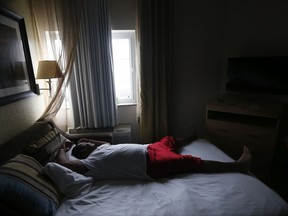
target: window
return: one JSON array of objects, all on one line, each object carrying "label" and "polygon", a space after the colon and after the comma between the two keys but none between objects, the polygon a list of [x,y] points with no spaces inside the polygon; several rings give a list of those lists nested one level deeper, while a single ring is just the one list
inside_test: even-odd
[{"label": "window", "polygon": [[136,84],[135,77],[135,30],[112,30],[112,46],[113,52],[114,70],[115,88],[117,100],[117,104],[130,103],[136,103],[136,89],[135,82]]},{"label": "window", "polygon": [[61,69],[62,68],[64,67],[64,63],[63,56],[60,60],[60,63],[59,61],[60,55],[61,57],[62,47],[62,40],[61,42],[59,31],[45,31],[46,41],[47,48],[46,53],[46,59],[57,60]]}]

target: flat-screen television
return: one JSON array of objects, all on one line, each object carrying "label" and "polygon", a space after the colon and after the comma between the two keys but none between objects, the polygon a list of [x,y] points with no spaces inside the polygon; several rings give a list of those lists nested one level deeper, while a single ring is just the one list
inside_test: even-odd
[{"label": "flat-screen television", "polygon": [[226,90],[231,91],[257,93],[271,94],[288,95],[288,56],[275,56],[271,57],[236,57],[228,58],[226,87]]}]

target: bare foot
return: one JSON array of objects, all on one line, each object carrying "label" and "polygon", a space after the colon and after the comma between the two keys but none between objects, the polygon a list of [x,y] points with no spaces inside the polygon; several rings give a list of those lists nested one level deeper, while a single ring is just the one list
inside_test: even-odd
[{"label": "bare foot", "polygon": [[240,157],[237,161],[239,163],[241,170],[243,173],[247,173],[249,172],[251,159],[252,158],[250,149],[248,147],[244,146],[242,155]]}]

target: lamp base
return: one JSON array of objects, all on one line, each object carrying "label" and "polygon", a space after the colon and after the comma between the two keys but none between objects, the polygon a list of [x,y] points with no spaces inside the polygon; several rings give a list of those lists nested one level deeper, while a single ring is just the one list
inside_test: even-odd
[{"label": "lamp base", "polygon": [[52,82],[50,78],[48,81],[46,81],[48,84],[48,88],[39,88],[39,84],[37,84],[37,94],[39,90],[39,96],[40,94],[40,90],[49,90],[49,98],[53,97],[52,96],[52,90],[51,92],[52,89],[52,85],[51,84]]}]

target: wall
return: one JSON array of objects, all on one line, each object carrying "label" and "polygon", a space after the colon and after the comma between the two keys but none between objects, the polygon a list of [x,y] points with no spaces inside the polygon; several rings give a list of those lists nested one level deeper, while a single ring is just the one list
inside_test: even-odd
[{"label": "wall", "polygon": [[[29,127],[38,119],[44,110],[45,102],[41,96],[35,96],[6,106],[0,107],[0,143],[2,143]],[[112,13],[111,20],[113,29],[135,29],[136,17],[136,0],[109,0],[110,8]],[[24,17],[26,25],[32,61],[35,54],[34,38],[32,32],[31,14],[28,0],[1,0],[0,5],[11,10]],[[119,123],[122,124],[128,123],[132,124],[132,142],[138,142],[139,136],[139,127],[136,118],[136,105],[130,105],[128,106],[119,106],[118,109]],[[35,66],[38,63],[32,62]]]},{"label": "wall", "polygon": [[[31,97],[0,107],[0,144],[8,140],[17,134],[26,129],[34,123],[40,116],[43,110],[43,99],[39,96],[35,95],[34,97]],[[19,1],[15,0],[1,0],[0,5],[1,6],[9,9],[24,17],[26,25],[27,30],[30,49],[31,51],[33,46],[33,36],[28,32],[31,32],[31,23],[30,10],[28,6],[28,0],[23,0]]]},{"label": "wall", "polygon": [[[227,17],[224,50],[224,59],[223,57],[224,68],[222,74],[222,94],[227,97],[225,93],[224,88],[226,73],[226,69],[225,65],[227,57],[232,56],[288,56],[288,1],[282,0],[276,0],[272,1],[266,0],[253,0],[235,1],[231,0],[227,5]],[[271,103],[282,103],[284,107],[282,122],[282,130],[283,136],[288,136],[288,96],[283,96],[256,94],[249,94],[249,96],[244,95],[248,100],[253,101],[258,100],[271,101]],[[231,96],[236,97],[235,93]],[[244,97],[242,95],[238,96],[237,97]],[[231,95],[228,94],[228,99]]]},{"label": "wall", "polygon": [[[204,130],[205,104],[209,101],[220,97],[221,73],[223,50],[223,30],[225,22],[225,1],[215,1],[209,0],[201,1],[179,0],[174,2],[173,9],[173,31],[174,43],[173,47],[174,59],[174,74],[172,79],[174,80],[171,98],[171,121],[172,133],[177,136],[188,133],[191,127],[195,127],[202,135]],[[136,21],[136,5],[137,0],[109,0],[110,6],[112,29],[135,29]],[[136,107],[122,107],[118,107],[119,121],[132,122],[132,128],[134,140],[138,138],[138,124],[136,120]]]},{"label": "wall", "polygon": [[226,1],[220,1],[206,0],[200,1],[176,0],[173,9],[174,13],[173,34],[173,51],[174,55],[173,60],[174,79],[173,94],[171,97],[172,102],[171,123],[172,129],[175,136],[184,136],[193,126],[197,129],[199,136],[203,136],[204,130],[205,110],[205,106],[207,102],[217,99],[220,95],[221,76],[223,49],[223,37],[226,15]]},{"label": "wall", "polygon": [[[189,131],[191,127],[196,127],[201,137],[204,133],[205,115],[205,105],[210,101],[219,99],[223,93],[223,77],[225,77],[225,61],[227,56],[270,54],[287,55],[288,49],[288,17],[288,0],[243,0],[239,1],[231,0],[204,0],[200,1],[182,0],[176,0],[173,6],[173,51],[174,55],[173,66],[173,93],[171,97],[171,124],[173,132],[176,136]],[[36,96],[0,108],[0,144],[4,140],[32,124],[42,111],[40,98]],[[136,0],[109,0],[112,25],[112,29],[133,29],[136,24]],[[138,142],[138,124],[136,118],[136,106],[122,106],[118,109],[119,123],[132,123],[133,141]],[[0,5],[8,6],[13,10],[25,17],[26,25],[29,29],[30,15],[27,0],[1,0]],[[28,31],[29,44],[33,49],[33,38]],[[287,98],[273,98],[273,100],[287,103]],[[20,124],[17,119],[21,119]]]},{"label": "wall", "polygon": [[[271,1],[269,0],[226,0],[218,1],[208,0],[200,1],[178,0],[174,5],[174,47],[173,51],[174,55],[174,82],[172,99],[173,105],[171,116],[172,120],[171,123],[173,130],[176,135],[180,135],[195,125],[201,137],[205,132],[205,106],[209,101],[221,98],[225,95],[224,88],[226,73],[226,62],[228,56],[246,56],[269,55],[288,55],[288,15],[287,11],[288,7],[288,1],[282,0]],[[287,97],[282,97],[270,96],[264,95],[261,100],[269,100],[276,102],[287,103]],[[288,126],[287,108],[284,114]],[[256,100],[260,98],[259,94],[250,99]]]},{"label": "wall", "polygon": [[288,15],[287,11],[288,7],[288,1],[282,0],[252,0],[234,1],[230,0],[227,6],[227,17],[225,37],[225,56],[246,56],[269,55],[288,55],[288,42],[287,38],[288,34]]},{"label": "wall", "polygon": [[[288,56],[288,15],[287,11],[288,7],[288,1],[277,0],[272,2],[268,0],[247,0],[243,1],[230,1],[227,8],[227,17],[224,50],[225,48],[223,61],[224,65],[222,85],[222,91],[224,95],[225,93],[224,89],[226,70],[225,64],[228,57],[255,56],[279,56],[284,55]],[[258,99],[262,96],[263,100],[267,99],[267,95],[257,95],[253,98],[253,95],[249,94],[252,100]],[[287,102],[287,98],[274,96],[269,99],[283,101]]]},{"label": "wall", "polygon": [[[192,127],[196,127],[201,136],[204,132],[205,106],[208,101],[217,99],[220,95],[221,79],[223,48],[223,34],[225,25],[226,1],[219,1],[207,0],[201,1],[179,0],[174,2],[173,9],[173,50],[174,56],[173,81],[171,100],[170,124],[172,129],[172,134],[179,136],[186,135]],[[112,29],[131,29],[135,28],[136,22],[136,5],[137,0],[109,0],[110,6]],[[132,129],[134,138],[139,136],[135,135],[138,131],[138,124],[136,120],[136,107],[119,107],[119,121],[128,121],[132,120],[134,126]]]},{"label": "wall", "polygon": [[110,12],[110,16],[112,28],[114,30],[128,30],[135,29],[136,27],[136,20],[137,4],[137,0],[108,0]]}]

